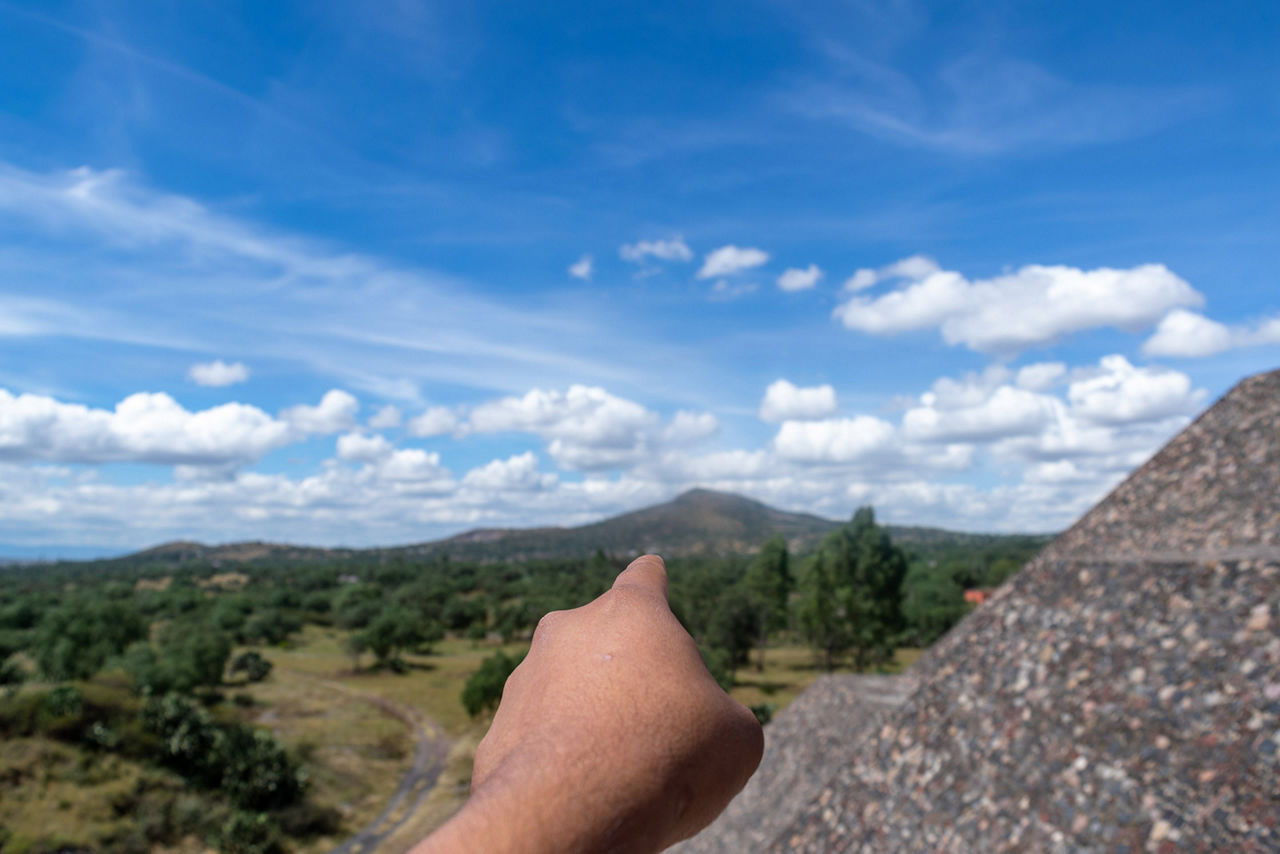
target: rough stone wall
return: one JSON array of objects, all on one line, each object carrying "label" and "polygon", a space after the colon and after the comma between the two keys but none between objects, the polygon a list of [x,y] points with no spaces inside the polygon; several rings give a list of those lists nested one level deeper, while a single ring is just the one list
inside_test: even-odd
[{"label": "rough stone wall", "polygon": [[[1193,423],[948,635],[913,668],[920,688],[850,750],[830,749],[807,777],[827,780],[817,792],[797,787],[794,798],[758,808],[796,817],[755,850],[854,851],[1280,851],[1280,371],[1247,379]],[[700,851],[749,850],[715,845],[715,825]]]}]

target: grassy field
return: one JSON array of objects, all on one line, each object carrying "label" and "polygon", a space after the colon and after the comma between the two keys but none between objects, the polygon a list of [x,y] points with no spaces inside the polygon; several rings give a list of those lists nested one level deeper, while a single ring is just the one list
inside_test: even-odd
[{"label": "grassy field", "polygon": [[[242,720],[270,729],[280,740],[305,758],[313,802],[339,810],[343,830],[333,838],[315,838],[295,850],[308,854],[325,851],[378,816],[412,762],[417,731],[424,717],[438,725],[451,747],[444,772],[419,809],[379,846],[379,851],[403,852],[446,820],[467,798],[473,752],[488,727],[488,718],[470,719],[459,700],[463,685],[485,657],[499,649],[520,653],[526,644],[504,645],[449,639],[436,644],[432,655],[406,655],[406,671],[374,670],[366,654],[358,671],[344,648],[345,633],[310,626],[288,646],[261,651],[275,664],[272,675],[263,683],[225,686],[226,696],[251,695],[253,704],[236,706]],[[172,774],[109,755],[89,758],[73,747],[39,737],[7,740],[0,745],[0,825],[13,834],[0,850],[22,852],[25,840],[48,839],[49,828],[60,828],[58,840],[69,847],[84,846],[145,820],[146,799],[138,800],[140,791],[181,791],[182,781]],[[768,650],[763,671],[755,670],[755,661],[738,672],[732,696],[747,705],[771,704],[779,712],[819,675],[809,649],[787,645]],[[905,668],[920,655],[920,650],[900,650],[891,669]],[[191,837],[172,850],[177,854],[205,850],[201,840]]]},{"label": "grassy field", "polygon": [[[406,672],[373,671],[368,655],[362,660],[363,670],[354,671],[352,658],[344,652],[344,633],[311,627],[289,648],[267,651],[276,668],[273,678],[252,690],[262,706],[255,722],[272,728],[284,742],[307,749],[314,764],[314,793],[319,802],[339,807],[349,828],[358,828],[374,817],[408,766],[412,748],[408,726],[379,707],[360,698],[374,695],[417,711],[439,724],[453,745],[445,772],[418,814],[412,817],[383,847],[389,851],[403,851],[441,824],[466,800],[473,753],[488,727],[489,718],[469,719],[459,699],[466,680],[494,651],[522,652],[528,644],[499,645],[451,638],[435,645],[432,656],[406,655]],[[810,649],[789,644],[767,650],[764,671],[756,672],[755,661],[738,672],[732,695],[745,705],[772,704],[775,712],[784,708],[819,675]],[[922,652],[915,649],[900,649],[888,670],[897,671],[909,666]],[[352,693],[334,691],[340,685]]]}]

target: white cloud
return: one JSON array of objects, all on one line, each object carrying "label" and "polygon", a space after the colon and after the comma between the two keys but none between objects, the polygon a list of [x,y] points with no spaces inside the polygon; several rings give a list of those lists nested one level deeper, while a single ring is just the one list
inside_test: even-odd
[{"label": "white cloud", "polygon": [[368,426],[374,429],[387,429],[399,427],[402,422],[402,411],[397,407],[389,404],[382,407],[368,419]]},{"label": "white cloud", "polygon": [[249,369],[243,362],[226,363],[219,359],[211,362],[194,364],[189,368],[188,375],[189,379],[201,386],[222,387],[247,381],[249,377]]},{"label": "white cloud", "polygon": [[888,448],[894,439],[894,427],[886,421],[870,416],[858,416],[851,418],[816,421],[784,421],[772,445],[780,457],[786,460],[805,463],[846,463],[860,460]]},{"label": "white cloud", "polygon": [[784,379],[779,379],[768,386],[759,408],[759,416],[763,421],[770,422],[824,418],[837,412],[837,398],[833,387],[827,384],[806,388],[798,387]]},{"label": "white cloud", "polygon": [[782,291],[793,292],[813,288],[823,275],[821,269],[815,264],[811,264],[806,268],[788,268],[777,278],[777,285]]},{"label": "white cloud", "polygon": [[409,434],[418,437],[428,437],[450,433],[458,429],[460,425],[459,415],[452,408],[441,406],[436,406],[429,408],[417,416],[409,420],[407,427]]},{"label": "white cloud", "polygon": [[708,438],[718,432],[720,425],[719,421],[713,414],[705,412],[699,413],[681,410],[676,413],[671,422],[663,431],[662,438],[667,444],[682,445],[692,444]]},{"label": "white cloud", "polygon": [[393,448],[386,438],[379,434],[365,435],[357,433],[351,433],[340,436],[335,447],[339,458],[348,461],[370,463],[385,459],[392,453]]},{"label": "white cloud", "polygon": [[1280,317],[1266,319],[1251,326],[1228,326],[1194,312],[1176,309],[1162,319],[1153,335],[1143,344],[1142,351],[1147,355],[1185,358],[1202,357],[1237,348],[1280,343]]},{"label": "white cloud", "polygon": [[530,451],[504,459],[497,459],[470,471],[463,477],[462,486],[497,492],[541,490],[553,488],[559,479],[555,474],[539,472],[537,455]]},{"label": "white cloud", "polygon": [[289,425],[252,406],[232,402],[194,413],[187,410],[164,393],[136,393],[121,400],[113,410],[96,409],[77,404],[64,403],[50,397],[26,394],[16,396],[0,388],[0,459],[97,463],[123,461],[197,465],[214,465],[252,461],[294,439]]},{"label": "white cloud", "polygon": [[842,290],[846,292],[858,292],[874,286],[878,281],[878,277],[876,271],[872,269],[864,268],[858,270],[843,283]]},{"label": "white cloud", "polygon": [[416,448],[394,450],[376,464],[376,473],[380,478],[392,481],[411,482],[428,491],[446,492],[452,489],[454,485],[452,475],[440,465],[439,453],[426,451]]},{"label": "white cloud", "polygon": [[1205,395],[1192,389],[1190,378],[1180,372],[1152,367],[1139,369],[1118,354],[1102,358],[1099,369],[1083,372],[1083,376],[1069,384],[1068,395],[1074,414],[1091,422],[1102,424],[1125,424],[1167,419],[1172,416],[1189,415],[1201,407]]},{"label": "white cloud", "polygon": [[910,439],[920,441],[979,442],[1019,435],[1036,434],[1056,416],[1059,407],[1055,399],[1007,385],[999,387],[980,403],[960,406],[941,406],[936,394],[928,393],[921,396],[921,405],[906,412],[903,418],[903,433]]},{"label": "white cloud", "polygon": [[[0,214],[10,249],[0,266],[23,273],[4,283],[9,290],[0,297],[0,335],[51,336],[120,341],[187,352],[234,352],[247,363],[285,359],[314,374],[337,379],[333,384],[410,404],[420,403],[423,385],[449,384],[488,394],[513,393],[539,383],[652,381],[652,367],[621,355],[642,344],[651,352],[667,344],[609,322],[595,304],[549,305],[515,304],[469,281],[427,269],[406,267],[273,228],[260,221],[224,215],[192,198],[157,191],[120,172],[86,168],[34,173],[0,161]],[[162,289],[182,291],[185,311],[176,313],[157,307],[152,295]],[[85,290],[86,277],[98,286]]]},{"label": "white cloud", "polygon": [[355,397],[343,390],[334,389],[325,393],[317,406],[299,405],[285,409],[280,414],[280,418],[302,433],[329,434],[352,428],[359,405]]},{"label": "white cloud", "polygon": [[468,421],[469,428],[478,433],[493,433],[513,431],[533,433],[549,440],[548,452],[562,467],[584,470],[617,467],[633,461],[642,453],[659,421],[658,416],[638,404],[610,394],[602,388],[574,385],[565,392],[535,389],[520,397],[509,397],[483,404],[472,409]]},{"label": "white cloud", "polygon": [[642,240],[632,244],[625,244],[619,248],[619,254],[622,259],[634,263],[642,263],[648,258],[653,258],[665,261],[675,261],[686,262],[692,260],[694,254],[682,237],[678,236],[670,239],[649,241]]},{"label": "white cloud", "polygon": [[594,264],[592,256],[588,254],[584,254],[575,262],[568,267],[568,273],[573,277],[587,281],[591,279],[594,269]]},{"label": "white cloud", "polygon": [[659,415],[634,402],[611,394],[602,388],[574,385],[566,391],[535,389],[520,397],[507,397],[478,405],[471,410],[463,427],[468,431],[483,434],[510,432],[532,433],[548,441],[547,452],[560,468],[589,472],[610,469],[627,469],[653,459],[665,449],[695,444],[708,438],[719,429],[719,420],[710,413],[678,411],[665,427]]},{"label": "white cloud", "polygon": [[898,288],[876,297],[852,296],[833,313],[848,329],[884,335],[937,327],[948,344],[962,344],[978,352],[1012,352],[1052,342],[1071,333],[1107,326],[1133,331],[1149,327],[1173,307],[1202,304],[1204,298],[1185,281],[1160,264],[1150,264],[1128,269],[1100,268],[1088,271],[1062,266],[1031,265],[1002,276],[971,281],[954,271],[932,270],[922,260],[908,259],[891,266],[904,281]]},{"label": "white cloud", "polygon": [[761,266],[769,260],[769,254],[757,248],[741,248],[734,245],[726,245],[707,254],[702,265],[697,274],[698,279],[707,279],[732,275]]},{"label": "white cloud", "polygon": [[1024,366],[1017,372],[1016,383],[1019,388],[1031,391],[1045,391],[1053,386],[1067,374],[1066,364],[1059,362],[1050,362],[1048,363],[1037,363]]},{"label": "white cloud", "polygon": [[922,255],[914,255],[891,264],[885,267],[878,273],[877,280],[882,281],[900,278],[918,282],[942,270],[939,264],[932,258]]},{"label": "white cloud", "polygon": [[[859,503],[873,502],[882,519],[974,530],[1049,530],[1066,524],[1187,422],[1187,412],[1204,399],[1174,372],[1131,364],[1114,356],[1086,369],[1033,371],[1054,378],[1050,391],[1024,387],[1030,374],[996,365],[979,374],[937,380],[902,417],[901,425],[868,415],[812,421],[784,420],[770,444],[755,448],[692,450],[686,444],[706,437],[717,423],[711,413],[684,411],[665,421],[642,406],[589,386],[498,399],[462,414],[472,432],[526,432],[545,438],[555,464],[587,473],[568,481],[538,469],[538,456],[531,451],[492,461],[455,479],[438,454],[415,448],[396,449],[383,435],[352,430],[336,439],[336,456],[313,475],[299,478],[247,471],[217,458],[184,459],[173,483],[113,485],[89,470],[0,462],[0,542],[113,542],[122,538],[156,541],[188,535],[220,540],[268,537],[306,542],[371,544],[431,539],[466,527],[581,523],[669,498],[694,484],[736,491],[782,507],[844,518]],[[283,426],[282,443],[303,435],[262,412],[258,415]],[[918,423],[916,411],[933,412],[937,420]],[[45,453],[42,459],[79,459]]]}]

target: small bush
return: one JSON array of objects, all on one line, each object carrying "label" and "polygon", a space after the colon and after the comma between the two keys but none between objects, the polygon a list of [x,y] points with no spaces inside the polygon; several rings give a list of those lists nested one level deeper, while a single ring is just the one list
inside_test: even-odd
[{"label": "small bush", "polygon": [[260,682],[269,676],[274,665],[257,652],[251,650],[238,655],[232,660],[229,671],[230,675],[244,674],[248,682]]},{"label": "small bush", "polygon": [[266,814],[240,811],[235,813],[224,823],[218,836],[218,849],[229,854],[274,854],[281,850],[280,836],[277,829]]},{"label": "small bush", "polygon": [[484,711],[496,709],[501,699],[506,680],[523,659],[523,655],[517,656],[509,656],[504,652],[500,651],[483,659],[480,669],[467,680],[461,696],[461,700],[469,715],[476,717]]}]

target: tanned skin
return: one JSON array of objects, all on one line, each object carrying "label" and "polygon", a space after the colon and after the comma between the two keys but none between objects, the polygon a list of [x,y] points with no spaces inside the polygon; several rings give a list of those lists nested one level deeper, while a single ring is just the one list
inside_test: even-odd
[{"label": "tanned skin", "polygon": [[577,609],[549,613],[538,623],[528,656],[509,678],[491,728],[476,751],[470,799],[457,815],[416,847],[412,854],[487,854],[573,852],[656,852],[693,835],[710,823],[743,787],[760,762],[764,733],[752,713],[721,690],[705,667],[695,644],[668,607],[666,569],[660,556],[646,555],[632,562],[601,597]]}]

